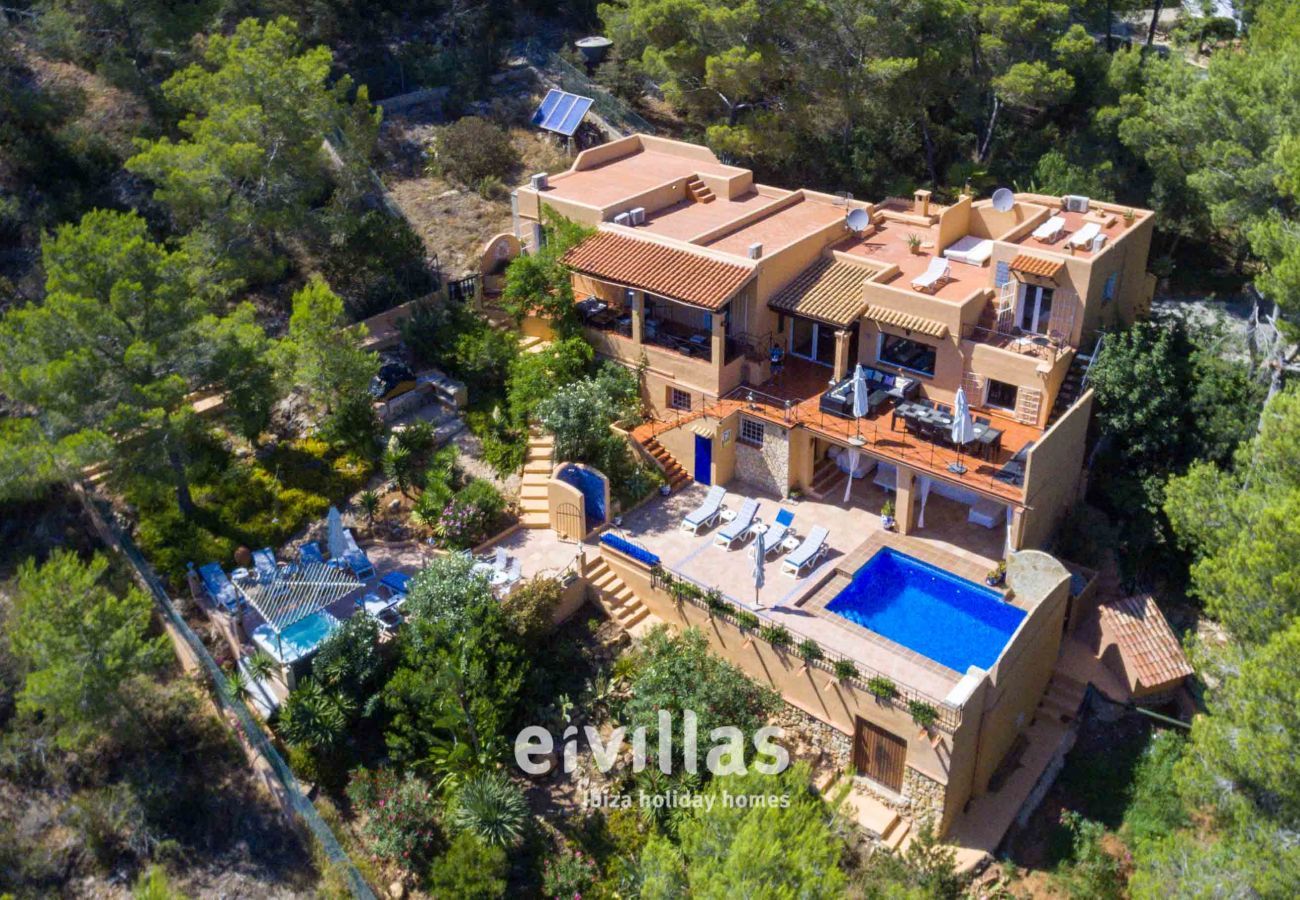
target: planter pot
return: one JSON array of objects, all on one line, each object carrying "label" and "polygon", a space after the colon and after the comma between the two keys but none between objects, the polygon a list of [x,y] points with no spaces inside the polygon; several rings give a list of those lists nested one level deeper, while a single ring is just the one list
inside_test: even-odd
[{"label": "planter pot", "polygon": [[887,530],[892,530],[895,525],[895,518],[892,516],[886,516],[882,515],[881,519],[883,528]]},{"label": "planter pot", "polygon": [[992,587],[996,587],[1002,585],[1005,581],[1005,576],[985,576],[985,584]]}]

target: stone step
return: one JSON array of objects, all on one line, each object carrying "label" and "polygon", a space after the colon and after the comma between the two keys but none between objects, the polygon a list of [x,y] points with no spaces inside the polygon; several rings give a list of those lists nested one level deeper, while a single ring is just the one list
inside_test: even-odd
[{"label": "stone step", "polygon": [[553,446],[554,442],[554,435],[548,433],[538,432],[529,435],[529,444],[536,446]]},{"label": "stone step", "polygon": [[619,582],[617,575],[612,570],[606,569],[598,579],[594,578],[590,581],[596,589],[602,592],[609,592],[614,584]]},{"label": "stone step", "polygon": [[650,614],[649,610],[644,606],[640,606],[635,614],[623,620],[621,624],[625,629],[630,630],[645,620]]},{"label": "stone step", "polygon": [[525,475],[533,473],[549,475],[554,467],[550,460],[543,459],[534,459],[525,462],[524,471]]},{"label": "stone step", "polygon": [[539,512],[529,511],[522,514],[520,518],[521,525],[526,528],[532,529],[549,527],[549,516],[547,512]]},{"label": "stone step", "polygon": [[888,839],[884,841],[885,846],[892,852],[901,852],[904,842],[910,837],[912,826],[910,821],[900,819],[900,825],[893,829],[892,833]]}]

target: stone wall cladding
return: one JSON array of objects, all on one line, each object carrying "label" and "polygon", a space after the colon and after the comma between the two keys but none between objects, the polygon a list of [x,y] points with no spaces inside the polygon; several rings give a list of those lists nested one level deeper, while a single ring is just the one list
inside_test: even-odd
[{"label": "stone wall cladding", "polygon": [[846,770],[851,766],[851,740],[849,736],[820,720],[787,703],[782,703],[771,722],[783,729],[788,737],[799,737],[828,757],[835,769]]},{"label": "stone wall cladding", "polygon": [[737,440],[735,478],[780,496],[785,496],[789,483],[789,444],[788,433],[778,426],[764,422],[764,440],[761,449]]}]

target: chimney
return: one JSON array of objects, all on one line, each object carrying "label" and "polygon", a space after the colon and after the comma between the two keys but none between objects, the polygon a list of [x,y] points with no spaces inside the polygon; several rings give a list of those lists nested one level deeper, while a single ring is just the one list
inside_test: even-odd
[{"label": "chimney", "polygon": [[748,257],[751,259],[757,259],[761,258],[763,251],[763,243],[752,243],[748,249]]},{"label": "chimney", "polygon": [[919,189],[914,192],[914,203],[916,212],[920,215],[925,216],[929,215],[931,195],[931,191],[924,189]]},{"label": "chimney", "polygon": [[530,183],[533,190],[538,191],[542,191],[547,190],[549,186],[548,181],[548,177],[546,173],[538,173],[531,176]]}]

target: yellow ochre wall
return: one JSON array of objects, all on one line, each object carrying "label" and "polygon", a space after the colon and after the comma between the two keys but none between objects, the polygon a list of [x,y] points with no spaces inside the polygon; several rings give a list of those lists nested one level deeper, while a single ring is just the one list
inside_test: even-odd
[{"label": "yellow ochre wall", "polygon": [[1025,477],[1026,516],[1021,546],[1040,547],[1046,543],[1056,525],[1075,499],[1083,465],[1087,433],[1094,393],[1089,389],[1035,444],[1028,456]]}]

